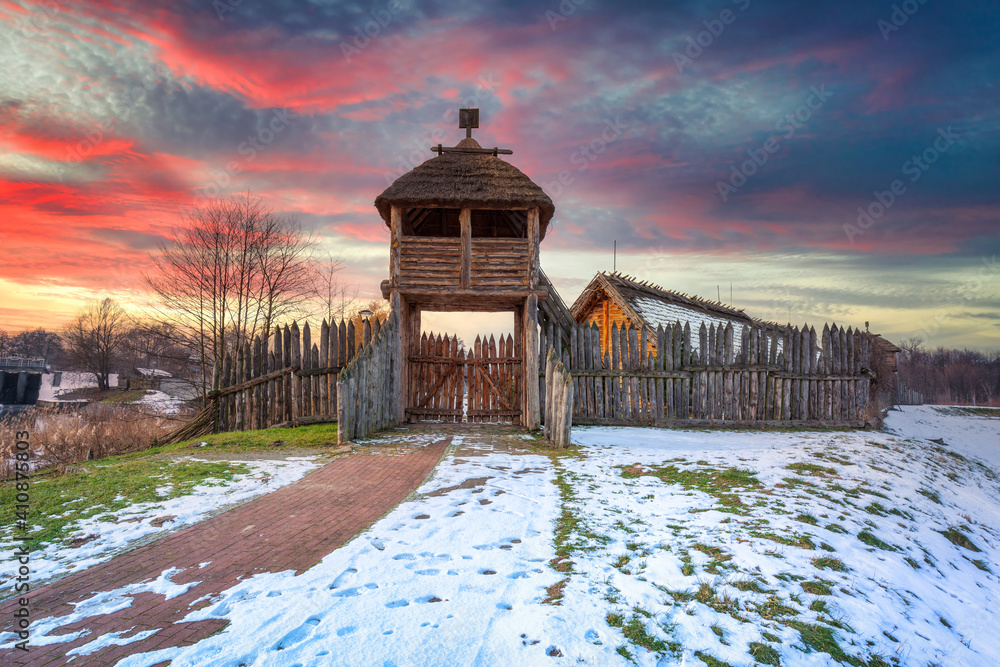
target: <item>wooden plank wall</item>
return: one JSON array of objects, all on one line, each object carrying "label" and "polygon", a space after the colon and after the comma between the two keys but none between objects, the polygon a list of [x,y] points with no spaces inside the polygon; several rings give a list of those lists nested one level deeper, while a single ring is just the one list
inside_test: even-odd
[{"label": "wooden plank wall", "polygon": [[460,279],[462,250],[460,238],[453,238],[405,236],[401,238],[400,259],[400,282],[413,286],[440,287],[445,286],[458,287]]},{"label": "wooden plank wall", "polygon": [[[819,336],[811,326],[780,328],[762,325],[744,328],[738,352],[731,324],[700,327],[696,332],[679,322],[652,332],[630,326],[610,328],[610,346],[602,353],[599,327],[586,323],[571,327],[568,345],[559,346],[562,361],[574,378],[573,424],[740,425],[753,424],[862,426],[862,414],[869,401],[869,377],[863,370],[870,366],[872,338],[863,332],[826,325]],[[542,332],[541,350],[556,340],[557,333],[551,325]],[[540,380],[540,391],[546,391],[544,379]]]},{"label": "wooden plank wall", "polygon": [[337,378],[337,401],[338,441],[342,443],[368,436],[398,423],[397,403],[402,387],[398,385],[400,374],[396,372],[396,365],[403,362],[395,352],[399,349],[400,321],[398,311],[393,311],[386,323],[369,338],[366,331],[365,339],[370,341],[342,370]]},{"label": "wooden plank wall", "polygon": [[505,238],[472,238],[471,243],[471,286],[476,287],[527,287],[529,274],[528,269],[528,251],[529,243],[527,239]]},{"label": "wooden plank wall", "polygon": [[377,320],[365,326],[360,347],[355,344],[355,323],[346,321],[330,324],[325,319],[317,330],[305,322],[300,330],[297,322],[275,329],[272,336],[265,338],[258,337],[223,358],[216,368],[213,391],[208,394],[215,406],[214,432],[258,429],[281,425],[293,425],[337,420],[338,376],[344,366],[367,346],[373,335],[377,336],[381,327]]}]

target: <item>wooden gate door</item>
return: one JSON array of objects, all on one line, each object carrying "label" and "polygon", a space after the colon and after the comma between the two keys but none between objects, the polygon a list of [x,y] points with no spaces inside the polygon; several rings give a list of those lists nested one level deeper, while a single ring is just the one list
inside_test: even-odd
[{"label": "wooden gate door", "polygon": [[516,351],[512,336],[500,336],[499,347],[493,336],[488,339],[478,336],[472,349],[459,351],[457,337],[422,334],[417,354],[411,354],[409,372],[411,406],[407,408],[408,416],[416,419],[455,422],[517,422],[521,412],[522,373],[520,356]]}]

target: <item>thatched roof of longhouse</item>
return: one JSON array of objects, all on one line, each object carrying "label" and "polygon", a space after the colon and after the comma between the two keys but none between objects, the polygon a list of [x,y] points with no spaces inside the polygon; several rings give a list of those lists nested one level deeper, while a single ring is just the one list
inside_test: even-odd
[{"label": "thatched roof of longhouse", "polygon": [[[544,237],[547,225],[554,213],[554,204],[548,195],[522,172],[511,164],[491,154],[477,153],[446,152],[423,163],[400,177],[375,199],[375,205],[386,224],[390,224],[391,208],[393,204],[413,208],[427,207],[503,209],[508,208],[539,207],[540,236]],[[455,148],[481,148],[474,139],[465,138]]]}]

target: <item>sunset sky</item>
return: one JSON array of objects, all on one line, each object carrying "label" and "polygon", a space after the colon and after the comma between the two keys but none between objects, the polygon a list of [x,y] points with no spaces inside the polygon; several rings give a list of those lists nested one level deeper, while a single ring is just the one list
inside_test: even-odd
[{"label": "sunset sky", "polygon": [[[767,320],[870,326],[895,341],[919,337],[932,346],[1000,348],[1000,8],[993,1],[819,2],[749,0],[657,3],[586,0],[486,3],[404,0],[368,3],[225,0],[117,2],[0,2],[0,329],[58,328],[87,301],[108,295],[139,306],[145,299],[139,278],[150,254],[198,199],[250,190],[281,214],[294,215],[347,263],[343,277],[372,299],[388,269],[388,234],[372,201],[395,177],[432,156],[431,144],[454,145],[465,133],[456,126],[458,107],[481,108],[480,144],[511,148],[509,160],[545,189],[557,205],[540,261],[569,304],[597,270],[612,269],[612,243],[617,240],[617,269],[675,290],[728,301]],[[486,321],[439,320],[464,335]]]}]

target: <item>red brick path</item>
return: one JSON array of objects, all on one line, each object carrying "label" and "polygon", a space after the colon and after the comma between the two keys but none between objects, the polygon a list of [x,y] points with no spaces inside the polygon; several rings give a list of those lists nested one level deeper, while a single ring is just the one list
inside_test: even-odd
[{"label": "red brick path", "polygon": [[[169,601],[161,595],[146,592],[135,594],[131,607],[109,615],[90,617],[54,631],[60,635],[85,628],[91,633],[70,642],[33,647],[28,654],[18,650],[0,651],[0,663],[36,667],[67,664],[74,656],[76,665],[111,665],[127,655],[195,643],[225,627],[226,620],[174,623],[189,613],[191,601],[226,590],[254,573],[289,570],[304,571],[397,505],[423,481],[443,455],[450,438],[403,456],[354,454],[332,462],[295,483],[157,541],[31,592],[32,620],[67,615],[75,609],[68,603],[81,601],[98,593],[153,579],[172,566],[184,570],[171,577],[173,583],[203,582]],[[160,630],[144,640],[122,646],[110,646],[89,655],[65,656],[68,650],[90,642],[107,633],[129,630],[127,636],[155,628]],[[16,599],[0,603],[0,631],[11,631]],[[202,570],[197,565],[211,560]]]}]

